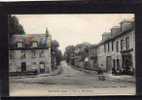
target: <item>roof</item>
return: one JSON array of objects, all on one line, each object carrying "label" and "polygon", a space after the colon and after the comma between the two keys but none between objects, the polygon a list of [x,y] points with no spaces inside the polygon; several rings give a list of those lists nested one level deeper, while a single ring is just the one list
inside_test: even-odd
[{"label": "roof", "polygon": [[[134,30],[135,28],[134,22],[130,21],[126,21],[128,22],[131,22],[132,23],[132,27],[131,27],[124,31],[119,32],[119,33],[113,36],[112,36],[109,38],[105,40],[102,40],[99,44],[95,45],[98,46],[109,41],[113,40],[117,38],[130,32]],[[122,21],[122,23],[123,23],[123,22]]]},{"label": "roof", "polygon": [[17,46],[17,42],[22,42],[23,45],[22,46],[23,49],[31,49],[32,48],[32,44],[34,41],[37,42],[38,46],[37,48],[48,48],[48,42],[47,44],[48,36],[47,38],[46,34],[28,34],[24,35],[13,35],[9,40],[9,49],[20,49],[18,48],[17,48],[16,44]]}]

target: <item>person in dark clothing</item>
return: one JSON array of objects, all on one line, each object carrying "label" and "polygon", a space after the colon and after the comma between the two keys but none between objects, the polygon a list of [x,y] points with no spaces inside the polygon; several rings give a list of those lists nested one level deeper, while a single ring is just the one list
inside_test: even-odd
[{"label": "person in dark clothing", "polygon": [[105,75],[104,77],[103,70],[100,68],[99,67],[98,74],[98,79],[104,81],[105,79]]}]

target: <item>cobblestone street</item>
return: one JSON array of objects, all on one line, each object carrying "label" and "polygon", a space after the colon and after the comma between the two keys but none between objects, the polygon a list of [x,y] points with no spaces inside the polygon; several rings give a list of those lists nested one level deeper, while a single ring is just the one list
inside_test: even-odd
[{"label": "cobblestone street", "polygon": [[49,96],[58,95],[62,96],[81,95],[114,95],[118,94],[121,95],[132,94],[130,95],[135,94],[135,83],[133,82],[127,82],[121,81],[117,82],[108,80],[103,81],[99,80],[96,74],[91,74],[76,70],[72,68],[64,61],[62,63],[61,61],[62,72],[60,75],[52,76],[37,76],[33,78],[26,77],[24,78],[10,78],[10,95],[13,96],[34,96]]}]

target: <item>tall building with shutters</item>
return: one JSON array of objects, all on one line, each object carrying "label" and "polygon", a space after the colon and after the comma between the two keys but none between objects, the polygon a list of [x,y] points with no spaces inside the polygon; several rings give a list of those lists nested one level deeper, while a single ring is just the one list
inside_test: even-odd
[{"label": "tall building with shutters", "polygon": [[47,30],[45,34],[33,34],[17,35],[13,35],[9,41],[9,72],[13,73],[20,72],[26,73],[27,72],[47,73],[49,73],[51,72],[51,37]]},{"label": "tall building with shutters", "polygon": [[129,20],[125,20],[121,22],[119,26],[114,26],[116,27],[111,28],[111,32],[107,33],[104,33],[102,36],[102,41],[96,46],[97,54],[98,66],[100,67],[107,72],[111,72],[110,73],[113,71],[117,73],[124,72],[135,72],[135,29],[134,20],[128,21]]}]

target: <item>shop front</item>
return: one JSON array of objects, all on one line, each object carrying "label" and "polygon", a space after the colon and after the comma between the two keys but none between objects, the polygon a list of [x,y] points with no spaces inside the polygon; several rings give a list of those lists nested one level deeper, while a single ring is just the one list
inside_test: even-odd
[{"label": "shop front", "polygon": [[125,74],[133,75],[134,73],[133,59],[132,57],[133,57],[131,53],[133,51],[131,50],[127,51],[123,51],[122,54],[122,73]]}]

